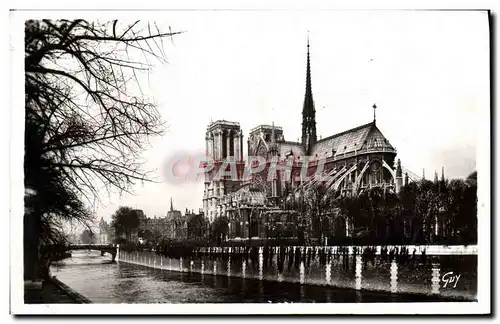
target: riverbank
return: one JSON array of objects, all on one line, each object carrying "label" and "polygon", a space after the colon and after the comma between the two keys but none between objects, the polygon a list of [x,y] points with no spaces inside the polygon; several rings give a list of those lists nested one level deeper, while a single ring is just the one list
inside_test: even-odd
[{"label": "riverbank", "polygon": [[430,246],[406,247],[283,247],[266,249],[261,247],[252,250],[233,248],[202,248],[185,257],[169,258],[151,251],[133,252],[119,251],[118,261],[157,269],[200,274],[274,282],[298,283],[302,285],[328,286],[341,289],[347,289],[397,294],[427,295],[463,301],[475,301],[477,292],[477,246]]},{"label": "riverbank", "polygon": [[192,272],[183,272],[171,270],[156,268],[123,262],[109,262],[109,257],[104,257],[97,253],[81,253],[76,257],[54,264],[51,270],[56,277],[96,304],[200,304],[209,303],[213,304],[226,303],[335,303],[414,302],[444,302],[457,301],[443,296],[410,294],[401,292],[395,293],[348,289],[325,285],[321,286],[307,283],[300,283],[268,281],[248,277],[244,278],[224,275],[203,274]]},{"label": "riverbank", "polygon": [[74,304],[76,303],[81,304],[91,303],[91,301],[75,291],[55,277],[42,281],[41,287],[29,287],[29,285],[25,285],[24,298],[24,304]]}]

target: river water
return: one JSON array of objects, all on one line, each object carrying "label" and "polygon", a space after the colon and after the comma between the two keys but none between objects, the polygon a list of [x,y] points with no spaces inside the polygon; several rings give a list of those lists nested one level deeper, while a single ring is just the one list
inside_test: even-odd
[{"label": "river water", "polygon": [[311,303],[320,302],[393,302],[439,301],[434,297],[430,297],[372,292],[362,292],[349,289],[340,289],[332,287],[305,285],[244,279],[231,277],[194,274],[152,268],[120,262],[111,262],[109,255],[101,256],[99,252],[93,251],[74,251],[72,257],[54,264],[51,269],[53,275],[79,293],[96,303],[272,303],[295,302]]}]

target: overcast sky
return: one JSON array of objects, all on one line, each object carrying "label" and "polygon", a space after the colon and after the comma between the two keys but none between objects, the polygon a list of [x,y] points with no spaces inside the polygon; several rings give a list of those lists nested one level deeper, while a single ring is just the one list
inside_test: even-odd
[{"label": "overcast sky", "polygon": [[[464,177],[476,168],[477,116],[489,112],[489,40],[487,14],[482,12],[444,11],[350,11],[281,11],[217,12],[193,11],[189,12],[165,12],[160,24],[185,31],[166,46],[169,64],[155,66],[149,78],[149,84],[142,85],[155,100],[169,126],[166,136],[152,140],[152,147],[145,154],[149,167],[157,170],[158,177],[162,179],[165,160],[180,151],[198,153],[204,151],[206,127],[211,120],[223,119],[240,122],[244,135],[245,155],[247,137],[250,129],[260,124],[275,124],[283,127],[285,139],[296,141],[301,135],[301,113],[305,88],[306,49],[307,31],[310,37],[312,87],[315,104],[318,136],[325,137],[373,121],[372,104],[377,103],[377,126],[396,148],[403,166],[420,175],[425,167],[427,178],[433,179],[434,171],[444,166],[447,177]],[[202,206],[203,182],[192,184],[147,184],[135,188],[136,196],[103,197],[104,206],[98,209],[97,217],[108,219],[118,206],[126,205],[143,209],[148,216],[165,216],[172,196],[176,209],[197,209]]]}]

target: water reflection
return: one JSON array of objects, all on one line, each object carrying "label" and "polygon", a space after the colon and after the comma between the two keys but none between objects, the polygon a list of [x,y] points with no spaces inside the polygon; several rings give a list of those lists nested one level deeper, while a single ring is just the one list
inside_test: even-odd
[{"label": "water reflection", "polygon": [[[276,302],[365,302],[388,301],[421,301],[414,296],[399,295],[395,297],[385,293],[362,292],[346,289],[338,289],[331,287],[311,286],[281,282],[270,282],[229,276],[220,268],[221,276],[186,272],[168,271],[126,263],[111,263],[109,256],[102,257],[99,253],[81,251],[73,253],[73,258],[65,260],[53,266],[52,271],[59,279],[94,302],[99,303],[228,303],[257,302],[261,303]],[[139,260],[138,255],[130,255],[131,259]]]},{"label": "water reflection", "polygon": [[332,291],[328,290],[326,292],[326,302],[329,303],[331,302],[331,292]]}]

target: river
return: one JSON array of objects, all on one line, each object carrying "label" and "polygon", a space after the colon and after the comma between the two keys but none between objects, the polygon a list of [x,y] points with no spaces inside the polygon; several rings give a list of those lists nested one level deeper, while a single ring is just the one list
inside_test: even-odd
[{"label": "river", "polygon": [[111,262],[109,255],[101,256],[99,252],[93,251],[74,251],[71,258],[55,263],[51,269],[53,275],[76,291],[89,299],[94,303],[271,303],[300,302],[304,303],[325,302],[411,302],[440,300],[435,297],[421,296],[360,291],[330,287],[253,280],[222,276],[203,275],[156,269],[122,262]]}]

